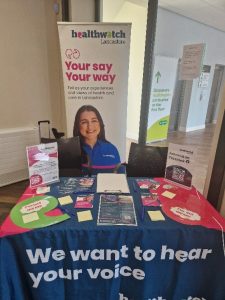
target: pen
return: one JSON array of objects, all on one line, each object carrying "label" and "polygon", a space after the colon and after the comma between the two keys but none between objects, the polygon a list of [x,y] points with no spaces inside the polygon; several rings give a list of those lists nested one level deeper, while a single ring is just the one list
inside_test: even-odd
[{"label": "pen", "polygon": [[145,209],[144,205],[142,205],[141,219],[143,222],[144,219]]},{"label": "pen", "polygon": [[84,191],[81,190],[79,191],[74,191],[73,194],[84,194],[95,193],[95,191],[91,190],[82,190]]},{"label": "pen", "polygon": [[59,207],[60,210],[66,213],[70,216],[77,216],[75,214],[69,211],[65,208]]},{"label": "pen", "polygon": [[137,190],[135,182],[133,180],[133,188],[134,192],[137,192]]}]

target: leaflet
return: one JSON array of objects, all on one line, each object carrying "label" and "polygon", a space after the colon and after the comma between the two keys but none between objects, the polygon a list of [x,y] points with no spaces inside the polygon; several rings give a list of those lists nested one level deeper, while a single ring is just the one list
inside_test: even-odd
[{"label": "leaflet", "polygon": [[160,201],[159,201],[157,193],[141,193],[141,197],[142,205],[145,206],[160,206]]},{"label": "leaflet", "polygon": [[100,196],[100,201],[99,208],[97,225],[126,225],[137,226],[136,216],[134,206],[133,199],[131,195],[111,195],[105,194]]},{"label": "leaflet", "polygon": [[147,178],[143,178],[145,179],[136,179],[136,181],[140,189],[147,189],[156,190],[160,185],[161,184],[153,179]]},{"label": "leaflet", "polygon": [[75,178],[71,177],[67,177],[63,178],[60,178],[60,182],[51,186],[51,190],[54,191],[54,189],[56,189],[56,193],[60,195],[70,194],[75,193],[81,193],[92,192],[92,190],[94,182],[95,179],[93,177]]},{"label": "leaflet", "polygon": [[87,194],[85,195],[81,195],[77,196],[75,205],[73,206],[76,208],[93,208],[93,206],[94,194]]}]

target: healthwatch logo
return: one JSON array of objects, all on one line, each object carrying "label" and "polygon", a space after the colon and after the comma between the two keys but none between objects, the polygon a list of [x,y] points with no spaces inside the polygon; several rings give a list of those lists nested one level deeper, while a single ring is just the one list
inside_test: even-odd
[{"label": "healthwatch logo", "polygon": [[111,30],[113,31],[106,31],[88,30],[82,32],[80,31],[71,30],[71,34],[72,38],[94,38],[99,39],[97,38],[103,39],[101,38],[107,39],[105,38],[113,39],[122,38],[126,38],[126,35],[124,31],[123,30],[117,31]]},{"label": "healthwatch logo", "polygon": [[[205,298],[201,297],[194,297],[190,296],[187,298],[181,299],[184,300],[206,300]],[[131,299],[130,299],[123,294],[121,293],[119,293],[119,300],[133,300]],[[159,297],[151,298],[146,299],[148,300],[168,300],[164,298],[161,296],[157,296]]]},{"label": "healthwatch logo", "polygon": [[[123,293],[119,293],[119,300],[133,300],[131,299],[130,299],[122,294]],[[160,296],[159,297],[153,298],[149,298],[146,300],[166,300],[166,299]]]},{"label": "healthwatch logo", "polygon": [[201,297],[194,297],[190,296],[186,299],[181,299],[184,300],[207,300],[205,298]]}]

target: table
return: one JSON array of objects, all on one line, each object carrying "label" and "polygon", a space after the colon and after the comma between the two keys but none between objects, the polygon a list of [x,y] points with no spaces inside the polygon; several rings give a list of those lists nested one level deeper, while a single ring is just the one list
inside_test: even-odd
[{"label": "table", "polygon": [[[168,184],[163,178],[155,178],[160,182],[160,186],[157,190],[162,207],[145,207],[144,219],[141,218],[142,209],[139,190],[134,189],[135,178],[128,181],[134,200],[138,226],[97,226],[96,222],[98,211],[99,195],[95,193],[94,206],[92,210],[93,221],[83,222],[78,222],[76,214],[63,222],[46,227],[32,230],[19,229],[10,225],[10,217],[6,219],[1,228],[0,235],[0,277],[0,294],[4,300],[13,299],[19,300],[26,299],[47,300],[51,299],[114,300],[118,299],[123,300],[195,300],[225,300],[225,262],[224,235],[225,221],[194,187],[188,190]],[[166,221],[151,221],[147,213],[149,209],[162,211]],[[174,219],[172,212],[175,208],[182,214],[189,214],[191,210],[194,212],[191,218],[183,219],[177,214]],[[34,190],[28,188],[19,201],[23,201],[34,194]],[[176,196],[172,199],[161,195],[169,188]],[[51,192],[56,196],[56,183]],[[58,214],[56,208],[55,213],[46,213],[54,216]],[[196,215],[202,216],[200,221],[196,219]]]}]

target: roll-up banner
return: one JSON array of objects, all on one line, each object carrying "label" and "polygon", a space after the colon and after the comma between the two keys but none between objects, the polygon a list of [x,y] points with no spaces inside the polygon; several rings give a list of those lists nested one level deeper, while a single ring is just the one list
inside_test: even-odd
[{"label": "roll-up banner", "polygon": [[128,75],[130,40],[131,23],[69,23],[59,22],[58,27],[61,52],[65,99],[67,131],[67,136],[72,136],[75,116],[78,109],[84,105],[92,105],[98,110],[104,122],[106,139],[115,145],[119,150],[121,161],[125,161],[126,141],[127,103]]},{"label": "roll-up banner", "polygon": [[154,66],[150,99],[149,113],[148,118],[147,139],[147,143],[163,140],[167,138],[171,106],[174,90],[177,70],[178,60],[177,58],[166,57],[160,56],[156,56]]}]

